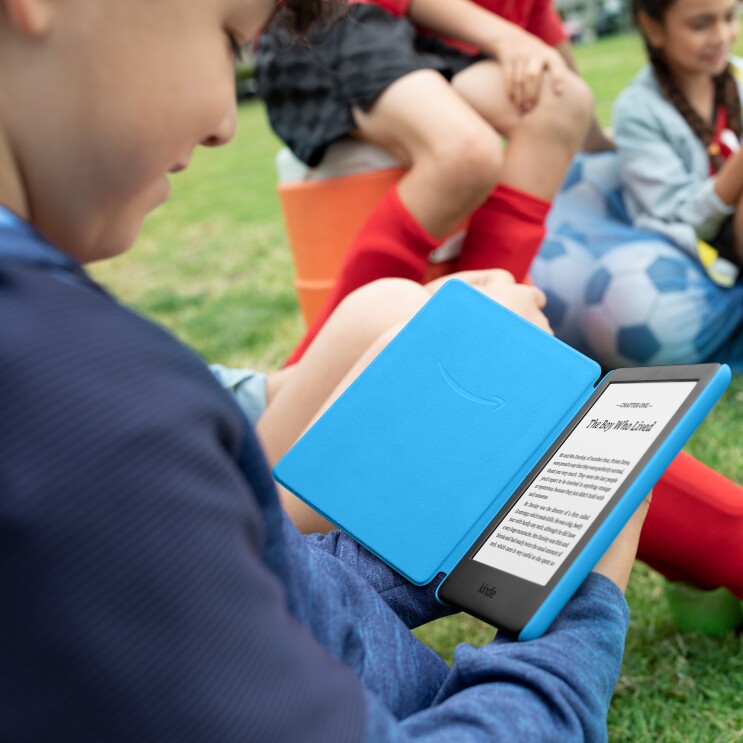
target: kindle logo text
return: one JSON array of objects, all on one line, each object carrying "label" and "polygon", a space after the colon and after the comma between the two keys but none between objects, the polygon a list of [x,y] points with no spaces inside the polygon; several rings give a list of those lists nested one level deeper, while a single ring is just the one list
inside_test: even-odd
[{"label": "kindle logo text", "polygon": [[496,588],[488,586],[487,583],[483,583],[478,590],[478,593],[482,594],[489,598],[493,598],[496,593]]}]

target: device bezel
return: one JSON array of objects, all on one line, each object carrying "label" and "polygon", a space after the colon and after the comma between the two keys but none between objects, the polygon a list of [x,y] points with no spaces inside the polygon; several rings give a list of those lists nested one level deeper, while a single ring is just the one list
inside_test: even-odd
[{"label": "device bezel", "polygon": [[[718,364],[690,365],[618,369],[606,375],[598,384],[589,398],[528,474],[439,587],[437,595],[442,602],[458,607],[516,637],[546,599],[556,588],[567,571],[590,542],[638,477],[699,397],[720,368]],[[558,449],[585,417],[610,384],[649,382],[681,382],[696,382],[695,386],[592,523],[548,582],[543,586],[473,559],[475,555],[524,494]],[[485,593],[479,591],[484,583],[487,587]]]}]

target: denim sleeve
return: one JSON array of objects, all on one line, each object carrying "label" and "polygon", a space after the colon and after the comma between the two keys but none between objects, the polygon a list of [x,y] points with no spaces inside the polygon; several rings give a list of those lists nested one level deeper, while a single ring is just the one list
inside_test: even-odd
[{"label": "denim sleeve", "polygon": [[265,411],[267,400],[266,388],[267,384],[267,374],[252,369],[240,368],[229,368],[219,364],[211,364],[209,369],[223,388],[231,393],[250,423],[255,426]]},{"label": "denim sleeve", "polygon": [[[456,651],[454,667],[449,669],[429,656],[430,651],[407,632],[407,638],[385,612],[369,604],[361,607],[345,593],[344,610],[334,609],[334,621],[339,621],[343,611],[359,611],[358,622],[364,623],[366,634],[377,624],[386,625],[377,642],[366,646],[363,665],[358,669],[368,691],[367,730],[369,741],[487,741],[507,739],[514,741],[601,741],[606,739],[606,715],[621,666],[629,610],[619,589],[609,580],[593,573],[557,618],[547,635],[525,644],[501,637],[481,649],[462,644]],[[328,536],[304,538],[311,555],[310,562],[320,561],[330,583],[348,582],[348,570],[367,581],[407,625],[440,615],[432,589],[411,586],[346,536],[335,532]]]},{"label": "denim sleeve", "polygon": [[438,618],[452,614],[454,611],[438,602],[435,596],[436,589],[443,578],[443,574],[431,583],[424,586],[417,586],[409,582],[351,538],[339,531],[333,531],[326,535],[315,534],[304,537],[307,543],[313,550],[320,551],[336,556],[339,560],[364,578],[407,627],[412,629]]},{"label": "denim sleeve", "polygon": [[681,140],[686,139],[685,131],[675,131],[678,123],[664,107],[660,109],[649,91],[629,88],[616,101],[613,114],[614,137],[619,156],[621,176],[625,189],[634,205],[639,226],[653,227],[639,223],[647,218],[667,223],[682,223],[690,226],[699,238],[708,239],[715,234],[724,218],[734,211],[734,207],[723,203],[714,190],[714,178],[700,171],[707,163],[698,163],[692,148],[700,146],[689,131],[689,149],[684,155],[689,162],[685,163],[671,137]]},{"label": "denim sleeve", "polygon": [[500,638],[479,650],[463,644],[456,650],[454,666],[429,710],[405,720],[400,726],[405,738],[391,731],[387,721],[372,718],[370,725],[373,740],[414,739],[418,741],[556,741],[607,741],[606,714],[620,672],[629,612],[618,588],[606,578],[592,573],[546,634],[540,639],[523,643]]}]

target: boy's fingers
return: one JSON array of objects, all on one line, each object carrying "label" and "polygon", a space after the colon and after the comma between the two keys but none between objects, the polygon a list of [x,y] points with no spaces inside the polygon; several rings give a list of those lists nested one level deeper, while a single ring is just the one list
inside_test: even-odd
[{"label": "boy's fingers", "polygon": [[547,302],[546,294],[542,290],[535,286],[530,286],[531,289],[534,294],[535,300],[536,305],[541,309],[545,307]]},{"label": "boy's fingers", "polygon": [[642,527],[650,505],[652,494],[651,492],[643,501],[596,566],[594,571],[610,579],[624,592],[627,586],[636,554]]},{"label": "boy's fingers", "polygon": [[486,269],[463,272],[462,276],[468,276],[473,280],[482,283],[507,284],[511,284],[515,283],[515,279],[511,273],[504,269],[494,268],[492,269]]},{"label": "boy's fingers", "polygon": [[515,279],[511,273],[503,269],[489,269],[484,272],[483,283],[487,283],[499,285],[508,285],[515,284]]}]

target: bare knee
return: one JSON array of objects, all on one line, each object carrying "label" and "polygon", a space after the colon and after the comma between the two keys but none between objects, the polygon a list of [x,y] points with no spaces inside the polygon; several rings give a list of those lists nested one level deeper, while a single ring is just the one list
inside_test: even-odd
[{"label": "bare knee", "polygon": [[503,155],[503,149],[499,135],[484,121],[474,121],[463,126],[445,140],[438,142],[429,154],[430,166],[440,184],[451,196],[452,200],[459,200],[468,205],[486,198],[495,186],[500,177]]},{"label": "bare knee", "polygon": [[577,150],[583,143],[594,112],[594,97],[588,85],[577,74],[568,74],[565,79],[562,92],[557,96],[547,84],[533,112],[524,118],[521,125],[538,139],[545,137],[568,148]]},{"label": "bare knee", "polygon": [[417,312],[430,297],[430,293],[420,284],[406,279],[390,277],[377,280],[361,287],[344,298],[333,314],[350,321],[355,326],[357,335],[370,342],[394,325],[406,322]]},{"label": "bare knee", "polygon": [[593,117],[595,105],[593,93],[587,83],[576,74],[570,74],[566,79],[562,96],[564,100],[562,109],[565,113],[561,123],[569,128],[571,123],[575,129],[576,121],[587,127]]},{"label": "bare knee", "polygon": [[429,296],[425,288],[420,284],[405,278],[395,277],[386,277],[374,281],[354,291],[348,298],[356,303],[359,310],[364,311],[373,309],[378,310],[380,305],[386,305],[400,309],[399,311],[404,314],[409,310],[416,311]]}]

